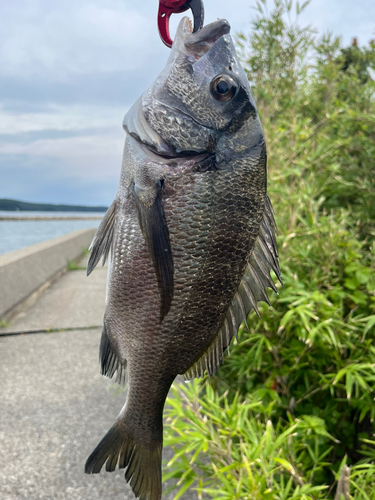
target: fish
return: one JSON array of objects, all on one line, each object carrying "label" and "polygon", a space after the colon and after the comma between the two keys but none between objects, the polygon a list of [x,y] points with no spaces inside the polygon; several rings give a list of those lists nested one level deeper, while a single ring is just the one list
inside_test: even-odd
[{"label": "fish", "polygon": [[258,114],[246,75],[237,56],[227,20],[217,20],[193,34],[191,21],[186,17],[180,21],[167,64],[155,81],[130,108],[123,121],[126,136],[118,190],[93,239],[87,270],[89,275],[101,259],[109,259],[106,301],[100,350],[101,373],[128,387],[125,404],[114,424],[89,457],[85,466],[85,473],[98,474],[104,465],[107,471],[125,468],[125,477],[136,497],[142,500],[160,500],[162,494],[161,461],[163,442],[163,409],[170,386],[179,374],[187,380],[215,374],[240,326],[252,309],[259,315],[257,303],[263,301],[270,304],[266,288],[277,289],[271,276],[272,270],[281,282],[274,213],[267,193],[266,144]]}]

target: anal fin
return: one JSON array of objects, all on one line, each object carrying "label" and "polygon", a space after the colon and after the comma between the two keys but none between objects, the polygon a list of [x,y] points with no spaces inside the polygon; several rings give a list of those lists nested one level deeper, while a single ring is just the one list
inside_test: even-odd
[{"label": "anal fin", "polygon": [[101,373],[108,377],[112,379],[116,372],[116,382],[123,386],[127,385],[126,384],[126,361],[122,363],[111,344],[108,335],[105,320],[104,320],[101,340],[100,347],[99,356],[101,368]]}]

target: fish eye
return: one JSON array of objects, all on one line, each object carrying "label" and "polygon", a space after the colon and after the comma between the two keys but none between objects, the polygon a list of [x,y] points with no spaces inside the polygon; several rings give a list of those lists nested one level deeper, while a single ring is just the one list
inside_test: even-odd
[{"label": "fish eye", "polygon": [[211,84],[211,93],[215,99],[221,102],[225,102],[229,101],[233,98],[236,93],[237,87],[238,87],[235,81],[229,75],[223,74],[215,77]]}]

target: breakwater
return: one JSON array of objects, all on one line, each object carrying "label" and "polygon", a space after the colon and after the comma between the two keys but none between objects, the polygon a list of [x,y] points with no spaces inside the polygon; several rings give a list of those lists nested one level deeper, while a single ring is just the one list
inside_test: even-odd
[{"label": "breakwater", "polygon": [[88,247],[95,233],[95,228],[80,230],[12,252],[0,255],[0,318],[6,316],[14,308],[28,298],[31,294],[35,292],[46,282],[52,279],[60,272],[66,268],[68,262],[76,259],[81,255],[83,250]]},{"label": "breakwater", "polygon": [[54,220],[100,220],[104,217],[100,216],[88,216],[84,217],[72,216],[0,216],[0,221],[27,221],[33,220],[31,221]]}]

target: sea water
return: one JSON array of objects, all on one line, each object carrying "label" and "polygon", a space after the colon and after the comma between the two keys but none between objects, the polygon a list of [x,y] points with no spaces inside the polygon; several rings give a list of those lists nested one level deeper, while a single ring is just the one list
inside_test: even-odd
[{"label": "sea water", "polygon": [[0,255],[6,253],[10,252],[72,232],[81,229],[98,227],[100,220],[91,220],[87,217],[103,217],[105,213],[97,213],[81,212],[77,213],[61,212],[27,212],[19,211],[15,212],[1,211],[0,216],[11,217],[42,217],[46,218],[59,217],[80,217],[80,219],[70,220],[6,220],[0,221]]}]

